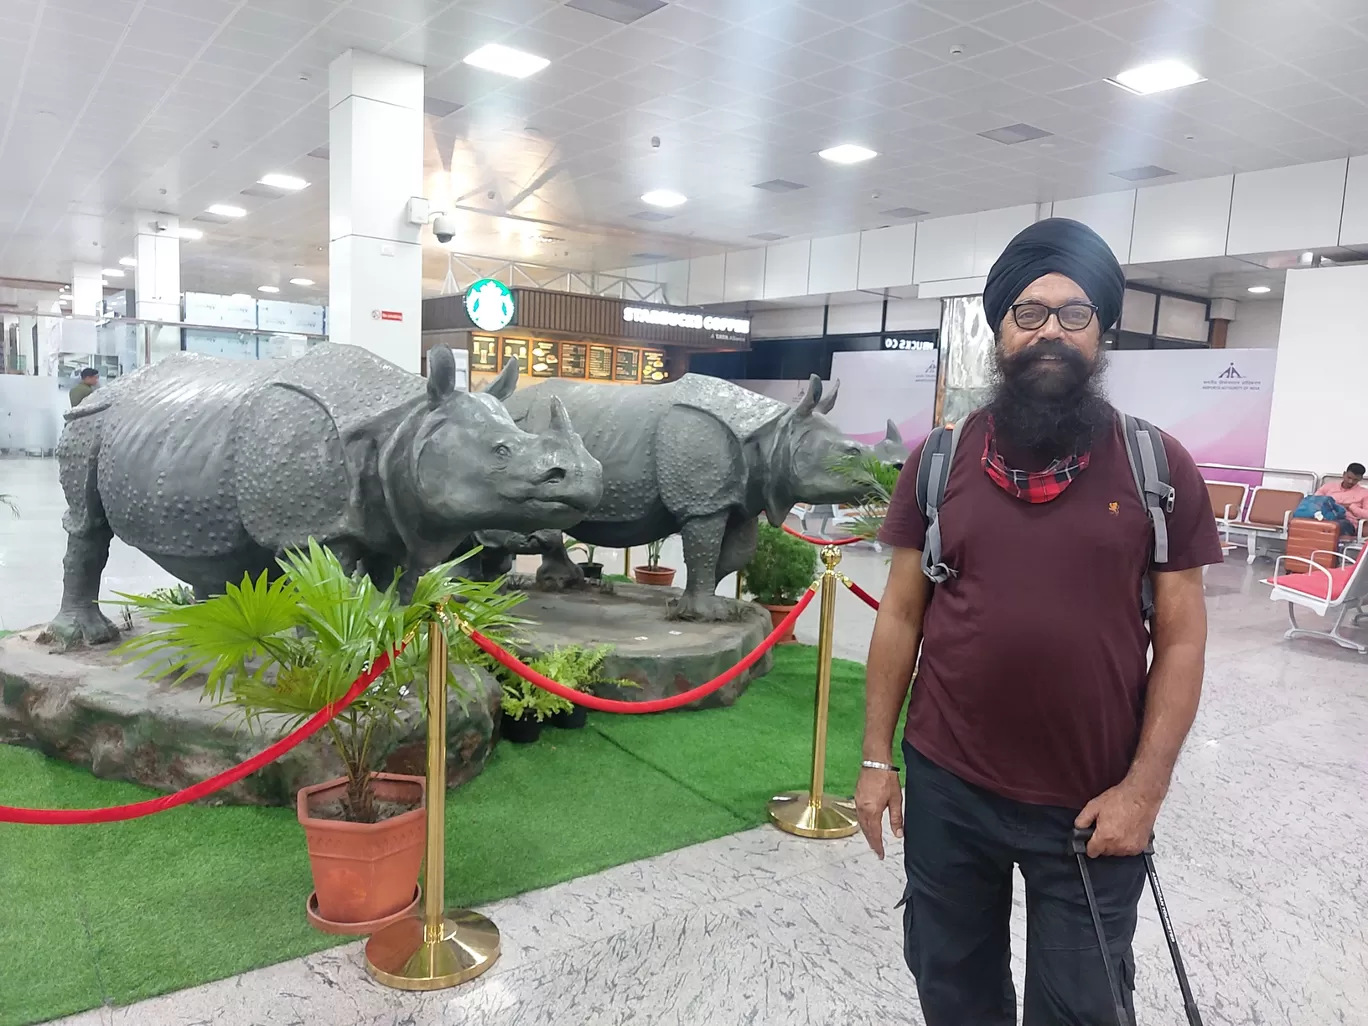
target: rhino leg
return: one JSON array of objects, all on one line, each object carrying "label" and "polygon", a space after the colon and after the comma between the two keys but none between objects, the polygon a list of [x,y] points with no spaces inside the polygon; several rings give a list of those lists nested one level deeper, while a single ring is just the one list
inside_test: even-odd
[{"label": "rhino leg", "polygon": [[570,557],[561,532],[556,530],[546,530],[533,533],[537,549],[544,555],[536,574],[536,581],[539,587],[552,592],[583,586],[585,579],[583,571]]},{"label": "rhino leg", "polygon": [[743,519],[730,521],[723,539],[717,572],[719,580],[744,569],[755,555],[758,536],[758,522],[756,518],[748,517]]},{"label": "rhino leg", "polygon": [[112,533],[107,525],[102,524],[81,534],[69,533],[67,549],[63,562],[64,572],[62,604],[57,615],[39,637],[39,641],[45,643],[55,642],[64,651],[82,644],[100,644],[118,639],[119,631],[100,611],[97,601],[102,572],[107,562]]},{"label": "rhino leg", "polygon": [[668,616],[672,619],[706,622],[723,621],[737,617],[737,609],[734,603],[715,594],[718,578],[719,562],[727,532],[729,513],[725,511],[713,515],[685,520],[681,527],[687,576],[684,594],[669,605]]}]

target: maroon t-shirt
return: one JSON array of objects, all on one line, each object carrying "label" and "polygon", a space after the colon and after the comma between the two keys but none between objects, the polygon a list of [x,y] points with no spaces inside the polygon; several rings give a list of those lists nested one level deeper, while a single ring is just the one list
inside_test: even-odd
[{"label": "maroon t-shirt", "polygon": [[[1054,501],[1033,505],[1002,490],[982,469],[987,417],[977,413],[964,423],[941,510],[942,559],[960,575],[935,587],[924,620],[920,667],[909,706],[905,737],[923,756],[971,783],[1018,802],[1078,808],[1125,777],[1138,745],[1146,690],[1149,635],[1140,610],[1142,575],[1151,570],[1178,571],[1223,561],[1205,484],[1191,456],[1174,438],[1163,436],[1176,495],[1174,511],[1168,515],[1169,559],[1164,565],[1151,564],[1152,530],[1134,483],[1120,424],[1094,438],[1089,467]],[[893,547],[922,550],[927,526],[915,499],[919,448],[901,473],[880,538]],[[1002,446],[1007,464],[1025,470],[1044,469],[1015,456]]]}]

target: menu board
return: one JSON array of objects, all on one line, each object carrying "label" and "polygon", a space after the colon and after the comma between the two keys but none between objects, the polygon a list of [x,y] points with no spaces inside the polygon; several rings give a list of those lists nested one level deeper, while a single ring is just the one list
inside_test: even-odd
[{"label": "menu board", "polygon": [[497,354],[497,348],[498,340],[493,336],[472,335],[471,339],[470,360],[470,370],[475,371],[497,372],[499,368]]},{"label": "menu board", "polygon": [[634,382],[639,380],[641,350],[632,348],[617,348],[614,370],[614,379],[618,381]]},{"label": "menu board", "polygon": [[504,338],[502,342],[502,348],[503,358],[501,364],[501,369],[511,360],[516,360],[519,366],[519,373],[525,375],[529,372],[528,348],[529,344],[526,340]]},{"label": "menu board", "polygon": [[667,376],[665,368],[665,354],[660,351],[646,349],[642,351],[642,380],[647,383],[656,382],[663,382]]},{"label": "menu board", "polygon": [[587,345],[583,343],[560,343],[560,353],[559,376],[567,378],[584,378],[586,375]]},{"label": "menu board", "polygon": [[556,375],[559,362],[556,349],[556,343],[544,341],[534,341],[531,345],[531,374],[535,377],[550,377]]},{"label": "menu board", "polygon": [[613,350],[612,346],[594,345],[589,345],[588,377],[592,379],[605,380],[612,380],[614,367],[613,360]]}]

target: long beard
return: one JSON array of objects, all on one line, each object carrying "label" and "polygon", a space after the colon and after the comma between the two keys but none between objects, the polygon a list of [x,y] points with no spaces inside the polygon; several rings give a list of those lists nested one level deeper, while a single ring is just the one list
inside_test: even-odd
[{"label": "long beard", "polygon": [[1101,350],[1091,363],[1079,350],[1057,339],[1044,339],[1008,357],[997,346],[993,393],[986,409],[993,415],[997,435],[1009,448],[1024,450],[1045,459],[1057,459],[1086,448],[1095,430],[1112,418],[1111,408],[1101,391],[1099,376],[1103,363]]}]

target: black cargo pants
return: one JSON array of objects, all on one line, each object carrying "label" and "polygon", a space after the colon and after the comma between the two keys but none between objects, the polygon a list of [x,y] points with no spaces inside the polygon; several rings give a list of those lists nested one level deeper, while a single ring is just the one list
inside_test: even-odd
[{"label": "black cargo pants", "polygon": [[[1018,803],[975,787],[928,761],[906,743],[905,861],[908,879],[903,901],[906,962],[915,976],[926,1026],[1015,1026],[1016,998],[1010,967],[1010,925],[1014,864],[1020,866],[1025,883],[1027,916],[1026,972],[1022,1026],[1117,1026],[1115,1011],[1077,863],[1068,846],[1076,810]],[[1113,964],[1132,1020],[1133,959],[1131,947],[1145,875],[1143,858],[1093,859],[1090,866]]]}]

